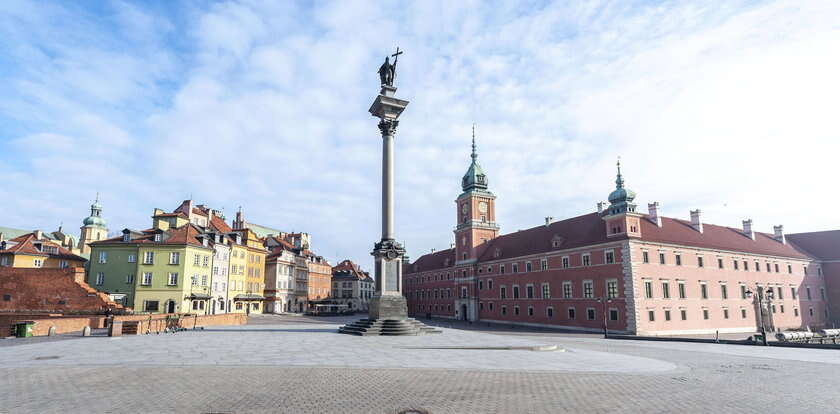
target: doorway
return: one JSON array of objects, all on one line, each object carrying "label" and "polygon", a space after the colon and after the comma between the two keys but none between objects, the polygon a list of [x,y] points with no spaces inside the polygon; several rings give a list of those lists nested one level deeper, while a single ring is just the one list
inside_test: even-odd
[{"label": "doorway", "polygon": [[463,320],[466,321],[468,320],[468,314],[467,305],[463,303],[461,309]]},{"label": "doorway", "polygon": [[175,313],[176,309],[176,306],[174,301],[171,300],[167,302],[167,310],[166,308],[167,313]]}]

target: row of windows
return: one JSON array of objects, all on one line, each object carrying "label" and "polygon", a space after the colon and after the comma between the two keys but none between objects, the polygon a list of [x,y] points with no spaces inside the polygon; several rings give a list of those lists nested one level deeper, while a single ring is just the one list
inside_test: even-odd
[{"label": "row of windows", "polygon": [[[431,305],[417,304],[418,311],[442,311],[444,305]],[[585,309],[585,320],[597,320],[597,309],[589,307]],[[617,321],[619,318],[619,310],[611,307],[608,311],[608,317],[610,321]],[[566,314],[568,320],[575,320],[577,317],[577,311],[576,307],[568,307]],[[552,319],[555,315],[555,309],[552,307],[545,307],[545,316]],[[519,305],[514,305],[512,308],[512,316],[518,316],[522,313]],[[499,311],[502,316],[508,315],[508,305],[500,305]],[[526,306],[526,314],[529,316],[535,316],[535,308],[532,306]],[[487,311],[494,312],[494,302],[487,302]],[[485,310],[485,303],[480,301],[479,308],[482,312]],[[452,308],[452,304],[446,304],[446,310],[451,312]]]},{"label": "row of windows", "polygon": [[[751,292],[746,284],[740,283],[740,293],[741,299],[749,299],[748,291],[758,295],[763,298],[765,294],[771,299],[784,300],[785,296],[783,286],[777,286],[774,292],[771,286],[770,294],[760,285],[756,288],[756,292]],[[660,281],[660,290],[661,298],[666,299],[671,299],[671,285],[670,281]],[[654,283],[650,280],[644,280],[644,292],[645,298],[650,299],[654,298]],[[677,281],[677,293],[679,299],[687,299],[685,282],[681,281]],[[699,282],[700,299],[709,299],[709,291],[707,282]],[[720,299],[729,299],[728,285],[725,283],[719,283]],[[798,297],[798,289],[794,286],[790,286],[791,299],[796,300]],[[812,300],[811,287],[806,285],[806,296],[807,300]],[[822,300],[826,300],[825,289],[820,287],[820,295]]]},{"label": "row of windows", "polygon": [[[452,274],[448,272],[431,275],[426,275],[411,277],[407,278],[408,283],[419,283],[442,280],[451,280]],[[509,263],[510,267],[511,273],[528,273],[534,271],[536,261],[524,261],[524,267],[520,267],[520,262]],[[604,250],[604,264],[615,264],[615,255],[614,250]],[[591,266],[592,264],[590,253],[581,253],[581,266]],[[547,257],[538,261],[540,271],[550,270],[550,268]],[[478,266],[478,273],[493,273],[494,271],[494,265],[487,265],[486,267]],[[561,259],[561,268],[565,269],[571,267],[570,256],[563,256]],[[507,270],[507,264],[497,264],[495,268],[498,274],[506,274]],[[466,277],[466,270],[462,270],[462,277]]]},{"label": "row of windows", "polygon": [[[732,259],[732,269],[737,270],[750,271],[749,261],[745,260]],[[780,264],[776,262],[772,263],[765,261],[765,268],[768,273],[774,272],[777,273],[781,272]],[[682,254],[678,253],[674,253],[674,264],[677,266],[683,266]],[[667,264],[666,253],[660,251],[658,254],[658,263],[663,265]],[[649,251],[642,250],[642,263],[650,263]],[[699,255],[696,257],[697,263],[697,267],[705,267],[704,256]],[[717,257],[717,267],[720,269],[725,269],[725,262],[723,258]],[[761,266],[759,260],[754,260],[754,269],[757,273],[761,271]],[[786,267],[787,273],[793,274],[793,265],[787,262]],[[808,267],[803,264],[803,274],[808,275]],[[818,275],[822,276],[822,270],[818,267]]]},{"label": "row of windows", "polygon": [[[452,293],[451,288],[442,289],[406,291],[409,297],[413,295],[415,299],[429,299],[448,298],[452,297]],[[551,286],[550,283],[544,283],[540,285],[539,293],[533,284],[525,285],[524,298],[535,299],[538,292],[541,298],[546,299],[552,298]],[[508,286],[504,285],[500,285],[499,290],[500,299],[518,299],[522,297],[519,285],[511,285],[511,297],[508,297]],[[606,280],[605,296],[609,299],[617,298],[619,296],[617,279]],[[582,298],[587,298],[591,299],[595,298],[594,282],[590,279],[582,282],[581,290]],[[561,283],[562,289],[562,298],[567,299],[574,298],[574,291],[572,282],[566,281]],[[488,289],[493,290],[493,281],[487,280]],[[484,281],[479,281],[479,290],[484,289]],[[465,286],[462,289],[462,297],[466,297],[467,295]]]},{"label": "row of windows", "polygon": [[[670,309],[664,309],[662,312],[663,321],[672,321],[672,314]],[[647,310],[648,317],[648,321],[652,322],[656,321],[657,315],[656,311],[652,309]],[[680,319],[684,321],[688,320],[688,311],[685,309],[679,309],[679,313]],[[704,307],[701,311],[702,319],[706,320],[710,319],[710,310]],[[730,319],[730,313],[728,308],[721,308],[721,314],[724,319]],[[741,319],[748,319],[748,312],[746,308],[740,308],[740,315]],[[795,317],[799,317],[800,313],[799,308],[795,307],[793,309]],[[785,309],[784,305],[779,305],[778,310],[779,313],[785,313]],[[777,305],[771,305],[771,313],[777,313]],[[812,318],[815,313],[813,307],[809,307],[809,314]],[[826,319],[828,316],[828,312],[826,308],[825,313]]]}]

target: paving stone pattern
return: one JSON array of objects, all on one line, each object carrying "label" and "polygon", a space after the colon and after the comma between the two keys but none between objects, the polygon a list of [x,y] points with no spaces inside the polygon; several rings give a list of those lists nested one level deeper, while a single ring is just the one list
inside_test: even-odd
[{"label": "paving stone pattern", "polygon": [[[431,344],[559,344],[568,352],[432,350],[401,349],[398,343],[335,334],[324,330],[329,326],[303,320],[299,323],[245,326],[236,331],[227,329],[165,336],[110,338],[83,338],[0,347],[0,412],[25,413],[396,413],[410,409],[432,413],[548,413],[571,412],[615,413],[728,412],[736,413],[801,412],[835,412],[840,403],[840,351],[784,349],[727,345],[605,340],[591,337],[544,334],[522,336],[451,330],[428,338]],[[224,357],[216,353],[223,347],[228,347]],[[514,364],[525,364],[525,369],[512,369]],[[352,337],[361,343],[341,342]]]}]

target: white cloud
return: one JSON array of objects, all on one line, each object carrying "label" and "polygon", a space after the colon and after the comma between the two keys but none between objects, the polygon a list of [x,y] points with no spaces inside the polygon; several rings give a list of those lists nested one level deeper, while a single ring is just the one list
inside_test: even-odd
[{"label": "white cloud", "polygon": [[762,231],[783,222],[791,232],[837,227],[829,212],[801,214],[804,208],[840,203],[828,165],[838,149],[833,101],[840,95],[840,59],[833,51],[840,40],[840,5],[833,1],[777,1],[755,2],[669,2],[650,4],[602,1],[546,4],[511,2],[331,2],[308,10],[290,2],[250,1],[217,2],[205,9],[148,10],[121,3],[103,17],[73,9],[13,7],[2,12],[0,33],[14,54],[0,62],[0,90],[9,96],[0,106],[15,135],[0,139],[0,171],[12,184],[0,190],[8,210],[6,226],[52,228],[57,220],[77,224],[95,192],[101,190],[111,228],[146,227],[153,207],[172,208],[186,197],[232,212],[242,204],[250,221],[313,234],[316,251],[334,260],[349,257],[369,267],[368,252],[379,235],[380,140],[375,120],[366,112],[377,90],[376,67],[396,45],[406,51],[398,65],[398,96],[411,100],[397,133],[397,235],[408,243],[412,256],[449,245],[461,175],[468,165],[470,126],[476,121],[480,160],[498,197],[498,218],[504,233],[540,224],[542,216],[569,217],[591,211],[612,189],[615,156],[622,155],[627,184],[639,193],[639,202],[661,201],[666,214],[687,218],[689,208],[702,208],[709,222],[737,226],[742,218],[752,217]]}]

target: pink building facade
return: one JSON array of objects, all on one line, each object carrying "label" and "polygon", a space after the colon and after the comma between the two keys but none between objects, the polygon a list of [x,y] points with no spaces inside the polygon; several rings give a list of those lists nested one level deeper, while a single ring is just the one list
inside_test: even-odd
[{"label": "pink building facade", "polygon": [[754,232],[748,219],[740,229],[702,223],[700,210],[692,211],[688,221],[660,216],[658,203],[650,204],[647,214],[636,212],[635,193],[625,188],[620,169],[606,209],[599,204],[600,211],[560,221],[547,218],[544,225],[499,236],[495,213],[495,196],[488,191],[486,176],[478,165],[474,146],[472,164],[462,181],[463,193],[456,199],[457,221],[453,248],[432,253],[404,265],[404,291],[412,317],[427,316],[587,331],[603,331],[653,335],[756,332],[763,323],[768,331],[824,327],[831,317],[823,271],[824,263],[784,237],[780,225],[773,234]]}]

